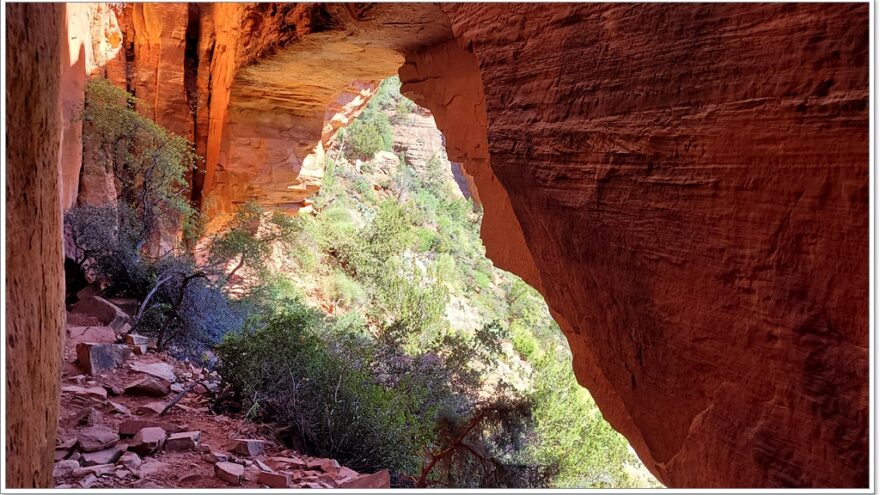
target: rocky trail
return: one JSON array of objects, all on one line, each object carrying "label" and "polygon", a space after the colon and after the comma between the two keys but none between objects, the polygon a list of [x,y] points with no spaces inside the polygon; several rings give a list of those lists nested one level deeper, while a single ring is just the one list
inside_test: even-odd
[{"label": "rocky trail", "polygon": [[274,440],[268,428],[231,416],[216,414],[210,410],[210,395],[220,384],[217,374],[158,352],[147,338],[131,333],[125,301],[111,301],[95,296],[86,296],[70,309],[61,380],[60,410],[53,476],[58,488],[322,488],[388,488],[390,482],[387,470],[371,474],[361,474],[339,464],[336,460],[310,457],[288,449]]}]

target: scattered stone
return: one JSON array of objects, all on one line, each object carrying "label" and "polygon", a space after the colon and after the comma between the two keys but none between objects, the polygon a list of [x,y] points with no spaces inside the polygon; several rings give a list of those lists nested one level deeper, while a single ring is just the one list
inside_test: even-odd
[{"label": "scattered stone", "polygon": [[219,462],[214,465],[214,473],[217,478],[234,485],[240,485],[241,478],[244,473],[244,467],[238,464],[227,462]]},{"label": "scattered stone", "polygon": [[100,385],[107,391],[110,396],[118,396],[122,395],[124,391],[119,387],[115,385],[103,383]]},{"label": "scattered stone", "polygon": [[70,380],[78,384],[82,384],[85,380],[85,375],[77,375],[72,377],[71,376]]},{"label": "scattered stone", "polygon": [[196,447],[195,449],[197,452],[204,453],[210,453],[211,451],[211,446],[206,444],[199,443]]},{"label": "scattered stone", "polygon": [[74,414],[73,418],[76,425],[81,425],[94,426],[102,422],[103,416],[101,412],[92,407],[87,407]]},{"label": "scattered stone", "polygon": [[119,461],[123,466],[132,471],[137,470],[141,466],[142,462],[140,457],[136,453],[132,452],[126,452],[120,457]]},{"label": "scattered stone", "polygon": [[124,469],[117,469],[114,473],[115,477],[119,479],[123,479],[130,475],[131,474],[128,470]]},{"label": "scattered stone", "polygon": [[184,389],[183,385],[178,383],[173,383],[170,387],[171,392],[179,393],[183,391]]},{"label": "scattered stone", "polygon": [[76,347],[77,361],[82,369],[93,376],[102,371],[119,367],[130,356],[131,351],[128,347],[118,344],[102,343],[80,342]]},{"label": "scattered stone", "polygon": [[96,465],[92,465],[85,467],[79,469],[74,472],[74,477],[79,478],[92,474],[96,476],[100,476],[111,473],[113,472],[115,468],[114,464],[100,464]]},{"label": "scattered stone", "polygon": [[150,376],[146,376],[146,377],[131,383],[125,387],[125,394],[140,395],[165,396],[169,393],[169,387],[163,383]]},{"label": "scattered stone", "polygon": [[294,469],[306,469],[306,462],[297,457],[289,457],[273,456],[275,457],[270,457],[266,460],[266,464],[275,470]]},{"label": "scattered stone", "polygon": [[147,345],[137,345],[127,344],[127,345],[132,351],[135,355],[143,355],[147,354],[148,350],[148,349]]},{"label": "scattered stone", "polygon": [[76,470],[80,468],[80,464],[78,462],[71,460],[62,460],[55,463],[53,470],[53,478],[66,478],[72,475]]},{"label": "scattered stone", "polygon": [[200,431],[192,431],[190,432],[184,432],[171,434],[169,438],[166,441],[166,450],[173,451],[192,450],[197,446],[200,436]]},{"label": "scattered stone", "polygon": [[147,347],[149,351],[158,351],[158,344],[156,340],[157,339],[152,339],[148,342]]},{"label": "scattered stone", "polygon": [[261,470],[267,472],[269,472],[274,471],[271,468],[264,463],[258,459],[256,459],[255,462],[256,466]]},{"label": "scattered stone", "polygon": [[268,442],[264,440],[252,439],[233,439],[236,443],[231,450],[232,452],[252,457],[260,455],[263,453],[264,447]]},{"label": "scattered stone", "polygon": [[354,478],[339,482],[338,487],[343,489],[348,488],[390,488],[390,475],[388,469],[371,474],[363,474]]},{"label": "scattered stone", "polygon": [[62,393],[70,393],[74,395],[74,399],[81,401],[79,402],[94,403],[100,403],[107,399],[107,391],[101,387],[92,387],[86,388],[78,386],[67,386],[62,388]]},{"label": "scattered stone", "polygon": [[166,407],[166,403],[159,401],[155,401],[139,406],[137,413],[143,415],[155,414],[157,415],[161,413]]},{"label": "scattered stone", "polygon": [[83,488],[90,488],[96,481],[97,483],[97,478],[94,474],[90,474],[85,477],[79,481],[79,486]]},{"label": "scattered stone", "polygon": [[211,451],[206,457],[214,462],[225,462],[229,460],[229,456],[227,454],[215,451]]},{"label": "scattered stone", "polygon": [[82,454],[82,463],[84,466],[88,466],[108,464],[113,464],[121,457],[125,450],[125,449],[118,445],[95,452],[85,453]]},{"label": "scattered stone", "polygon": [[208,390],[203,384],[199,383],[193,387],[192,391],[200,395],[207,394]]},{"label": "scattered stone", "polygon": [[116,444],[120,439],[119,435],[108,429],[101,427],[91,427],[80,431],[77,437],[80,446],[80,450],[85,453],[98,451],[106,449]]},{"label": "scattered stone", "polygon": [[142,345],[146,346],[149,342],[149,338],[141,335],[128,333],[125,337],[125,342],[126,344],[139,346]]},{"label": "scattered stone", "polygon": [[315,489],[319,489],[324,488],[319,483],[313,482],[306,482],[301,485],[301,486],[307,488]]},{"label": "scattered stone", "polygon": [[169,382],[173,382],[177,379],[172,366],[166,363],[162,362],[146,363],[134,362],[129,365],[132,370],[156,377],[165,380]]},{"label": "scattered stone", "polygon": [[331,459],[315,459],[306,463],[306,467],[309,469],[319,469],[326,473],[335,474],[339,472],[340,466],[337,460]]},{"label": "scattered stone", "polygon": [[108,401],[109,404],[112,408],[114,413],[117,413],[126,415],[130,415],[131,413],[129,409],[121,404],[118,403],[113,401]]},{"label": "scattered stone", "polygon": [[266,485],[271,488],[290,488],[290,478],[287,474],[268,472],[260,472],[258,482]]},{"label": "scattered stone", "polygon": [[128,450],[144,456],[149,455],[161,449],[164,444],[166,438],[166,434],[165,430],[159,427],[150,427],[142,429],[135,435]]},{"label": "scattered stone", "polygon": [[68,458],[78,442],[76,438],[72,438],[62,442],[56,446],[54,458],[56,462],[60,461],[64,459]]},{"label": "scattered stone", "polygon": [[70,489],[74,488],[74,486],[69,484],[63,484],[59,485],[56,485],[55,488],[58,489]]},{"label": "scattered stone", "polygon": [[170,423],[150,420],[126,420],[119,425],[118,431],[120,436],[132,436],[139,432],[141,429],[151,427],[158,427],[170,433],[177,433],[185,430],[185,428]]},{"label": "scattered stone", "polygon": [[255,466],[250,466],[245,468],[245,472],[243,476],[243,479],[249,482],[256,482],[262,472]]},{"label": "scattered stone", "polygon": [[73,452],[68,458],[68,460],[73,460],[78,462],[82,462],[79,460],[82,458],[82,454],[78,451],[73,451]]}]

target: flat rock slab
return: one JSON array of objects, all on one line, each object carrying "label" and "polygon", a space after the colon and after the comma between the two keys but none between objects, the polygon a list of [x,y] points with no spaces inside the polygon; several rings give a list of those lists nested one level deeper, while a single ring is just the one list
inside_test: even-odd
[{"label": "flat rock slab", "polygon": [[194,450],[198,444],[200,437],[200,431],[187,431],[189,432],[172,433],[166,441],[166,450],[173,451]]},{"label": "flat rock slab", "polygon": [[102,343],[115,343],[117,335],[111,327],[107,326],[67,326],[68,342],[70,346],[75,348],[77,344],[85,342]]},{"label": "flat rock slab", "polygon": [[157,427],[161,428],[167,432],[174,433],[185,431],[185,428],[174,424],[160,421],[146,420],[127,420],[119,424],[118,433],[122,436],[132,436],[137,434],[142,428]]},{"label": "flat rock slab", "polygon": [[266,459],[266,464],[274,470],[295,469],[306,469],[306,462],[298,457],[291,457],[273,456]]},{"label": "flat rock slab", "polygon": [[149,375],[165,380],[169,382],[173,382],[177,379],[172,366],[164,362],[144,363],[136,362],[132,362],[129,367],[134,371],[140,372]]},{"label": "flat rock slab", "polygon": [[106,449],[116,444],[120,439],[119,435],[109,429],[101,427],[90,427],[80,431],[77,436],[80,450],[85,453],[98,451]]},{"label": "flat rock slab", "polygon": [[390,488],[390,475],[388,469],[371,474],[363,474],[351,479],[338,482],[338,488]]},{"label": "flat rock slab", "polygon": [[76,347],[77,362],[82,369],[89,374],[94,375],[102,371],[116,368],[122,365],[127,358],[131,355],[131,349],[124,345],[120,344],[81,342]]},{"label": "flat rock slab", "polygon": [[234,439],[235,443],[231,451],[238,454],[252,457],[257,456],[262,454],[265,446],[268,442],[264,440],[252,439]]},{"label": "flat rock slab", "polygon": [[164,429],[157,427],[148,427],[140,430],[134,437],[131,444],[129,446],[129,450],[143,456],[149,455],[154,453],[161,449],[166,439],[166,433]]},{"label": "flat rock slab", "polygon": [[340,464],[334,459],[321,458],[310,461],[305,464],[308,469],[319,469],[325,473],[335,474],[339,472]]},{"label": "flat rock slab", "polygon": [[119,461],[123,466],[132,471],[137,470],[141,466],[142,462],[140,456],[133,452],[126,452],[120,457]]},{"label": "flat rock slab", "polygon": [[290,476],[282,473],[261,472],[258,478],[258,482],[266,485],[271,488],[289,488],[291,484],[290,481]]},{"label": "flat rock slab", "polygon": [[131,345],[142,345],[146,346],[150,340],[148,337],[136,334],[129,333],[125,337],[125,343]]},{"label": "flat rock slab", "polygon": [[152,402],[142,405],[138,409],[138,414],[147,415],[153,414],[158,415],[164,410],[167,404],[164,402],[158,401],[156,402]]},{"label": "flat rock slab", "polygon": [[162,382],[150,376],[146,376],[127,385],[124,392],[125,394],[134,395],[139,395],[166,396],[170,391],[169,386]]},{"label": "flat rock slab", "polygon": [[80,468],[79,462],[72,460],[63,460],[55,463],[53,470],[53,478],[65,478],[73,475],[76,470]]},{"label": "flat rock slab", "polygon": [[95,452],[83,453],[81,458],[81,462],[84,466],[88,466],[106,464],[113,464],[122,456],[125,451],[122,445],[115,445],[112,447]]},{"label": "flat rock slab", "polygon": [[234,485],[240,485],[241,479],[245,470],[243,466],[239,464],[228,462],[219,462],[214,465],[214,473],[217,478]]}]

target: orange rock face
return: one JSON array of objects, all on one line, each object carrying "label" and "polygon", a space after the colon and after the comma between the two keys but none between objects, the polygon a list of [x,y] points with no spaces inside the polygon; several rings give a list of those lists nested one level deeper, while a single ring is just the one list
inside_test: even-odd
[{"label": "orange rock face", "polygon": [[[405,93],[432,112],[445,136],[450,160],[461,163],[475,185],[485,212],[482,234],[490,257],[540,290],[570,342],[577,379],[589,389],[607,420],[627,437],[649,469],[666,485],[695,487],[868,486],[868,7],[855,4],[602,5],[360,4],[137,4],[126,6],[119,21],[123,48],[103,69],[146,101],[143,111],[193,140],[205,159],[203,172],[193,177],[193,198],[215,216],[250,198],[281,209],[302,201],[319,183],[323,150],[333,133],[361,110],[377,82],[399,70]],[[76,191],[72,166],[62,169],[62,191]],[[56,191],[49,187],[36,195],[49,203]],[[52,228],[38,235],[54,243]],[[8,248],[23,250],[20,237]]]}]

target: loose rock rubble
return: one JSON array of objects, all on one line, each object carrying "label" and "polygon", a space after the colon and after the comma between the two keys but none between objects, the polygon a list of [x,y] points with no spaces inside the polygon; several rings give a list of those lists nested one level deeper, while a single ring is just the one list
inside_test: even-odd
[{"label": "loose rock rubble", "polygon": [[[143,336],[129,333],[130,328],[109,301],[96,297],[85,306],[101,310],[102,318],[86,314],[71,314],[68,321],[89,325],[92,318],[106,323],[99,331],[91,332],[81,326],[69,328],[70,333],[89,338],[101,336],[101,342],[73,340],[66,346],[61,388],[61,409],[68,412],[60,416],[53,474],[56,488],[227,488],[232,486],[247,488],[387,488],[390,482],[387,470],[371,474],[361,474],[330,459],[308,457],[280,446],[264,431],[240,418],[214,414],[209,407],[209,395],[219,387],[219,375],[189,363],[180,362],[154,349]],[[112,316],[115,322],[114,334],[119,343],[110,339],[106,319]],[[165,414],[160,415],[179,393],[190,388]]]}]

